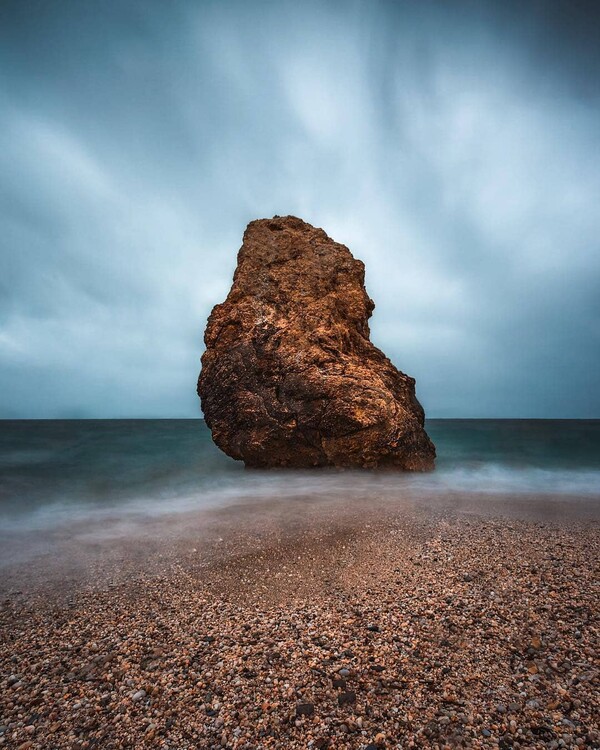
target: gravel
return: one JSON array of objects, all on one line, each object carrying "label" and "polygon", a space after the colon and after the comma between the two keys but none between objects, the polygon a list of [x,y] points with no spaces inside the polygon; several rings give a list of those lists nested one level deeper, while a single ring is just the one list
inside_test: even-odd
[{"label": "gravel", "polygon": [[600,748],[598,597],[600,533],[597,522],[565,523],[462,516],[450,513],[396,514],[391,510],[325,524],[319,515],[291,529],[277,525],[233,529],[213,547],[196,542],[186,552],[177,541],[163,570],[154,570],[132,549],[127,575],[116,581],[98,567],[95,585],[68,582],[59,590],[39,587],[6,593],[0,612],[0,748],[159,748],[163,750],[297,748],[378,748]]}]

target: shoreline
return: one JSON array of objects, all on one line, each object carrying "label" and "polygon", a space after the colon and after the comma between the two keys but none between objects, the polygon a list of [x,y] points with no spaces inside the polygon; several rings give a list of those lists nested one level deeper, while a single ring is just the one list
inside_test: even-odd
[{"label": "shoreline", "polygon": [[179,518],[162,540],[154,538],[152,523],[134,545],[102,546],[72,569],[59,588],[40,584],[4,592],[0,614],[1,746],[29,748],[269,748],[465,747],[506,748],[599,747],[598,585],[600,569],[600,523],[589,517],[568,521],[555,505],[549,518],[524,517],[522,497],[511,515],[487,505],[477,514],[475,497],[432,509],[374,502],[368,507],[308,499],[291,507],[252,504],[212,512],[203,519],[203,536],[188,518]]},{"label": "shoreline", "polygon": [[[275,534],[280,540],[293,539],[294,535],[318,526],[337,530],[359,528],[367,518],[381,524],[398,519],[420,519],[426,523],[447,518],[475,518],[494,520],[539,522],[565,526],[583,523],[600,523],[600,498],[588,495],[460,492],[404,492],[400,498],[378,493],[347,498],[337,491],[314,493],[308,489],[306,493],[282,499],[257,495],[201,508],[146,513],[140,505],[88,511],[69,520],[66,506],[55,524],[15,525],[0,530],[0,596],[15,588],[26,590],[31,595],[45,591],[58,595],[64,588],[68,593],[90,585],[101,588],[107,580],[135,575],[138,569],[160,574],[192,549],[207,561],[235,555],[244,544],[244,533],[260,546]],[[235,540],[230,547],[220,543],[225,539]],[[120,575],[120,564],[125,564],[126,575]]]}]

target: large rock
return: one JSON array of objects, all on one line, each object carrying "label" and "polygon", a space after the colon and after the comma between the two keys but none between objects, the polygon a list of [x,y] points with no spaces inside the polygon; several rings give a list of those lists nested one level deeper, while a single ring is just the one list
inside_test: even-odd
[{"label": "large rock", "polygon": [[415,396],[415,380],[396,369],[386,356],[370,342],[368,320],[375,306],[364,288],[364,266],[347,248],[297,217],[275,217],[251,222],[246,229],[231,290],[224,303],[215,306],[209,318],[205,334],[206,345],[198,387],[205,418],[216,444],[228,455],[254,467],[294,467],[327,466],[394,467],[407,470],[428,470],[434,467],[435,449],[424,429],[424,411]]}]

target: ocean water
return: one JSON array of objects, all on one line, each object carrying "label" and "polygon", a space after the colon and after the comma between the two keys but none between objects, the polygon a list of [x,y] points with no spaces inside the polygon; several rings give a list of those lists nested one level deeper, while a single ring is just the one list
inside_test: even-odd
[{"label": "ocean water", "polygon": [[600,421],[502,420],[429,420],[426,426],[438,452],[436,471],[426,474],[322,470],[294,471],[246,471],[242,464],[228,458],[215,447],[203,420],[83,420],[79,421],[0,421],[0,530],[4,535],[88,521],[97,523],[108,517],[144,518],[270,499],[291,504],[296,499],[343,496],[347,500],[377,498],[392,502],[406,497],[430,499],[451,494],[519,497],[584,498],[588,503],[600,502]]}]

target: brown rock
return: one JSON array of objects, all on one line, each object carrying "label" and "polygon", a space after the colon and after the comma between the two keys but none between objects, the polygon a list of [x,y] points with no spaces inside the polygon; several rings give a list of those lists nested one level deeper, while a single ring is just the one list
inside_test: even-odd
[{"label": "brown rock", "polygon": [[430,470],[434,466],[435,449],[424,429],[424,412],[415,395],[415,380],[401,372],[370,342],[368,320],[375,306],[364,288],[364,266],[346,247],[331,240],[326,233],[292,216],[252,221],[246,229],[231,290],[224,303],[215,306],[209,318],[205,334],[206,347],[198,387],[205,418],[216,444],[227,454],[254,467],[287,467],[332,466],[391,467],[408,470]]},{"label": "brown rock", "polygon": [[342,706],[356,703],[356,693],[352,691],[348,691],[338,694],[338,702],[339,706]]},{"label": "brown rock", "polygon": [[296,716],[310,716],[314,714],[314,704],[310,703],[300,703],[296,705]]}]

